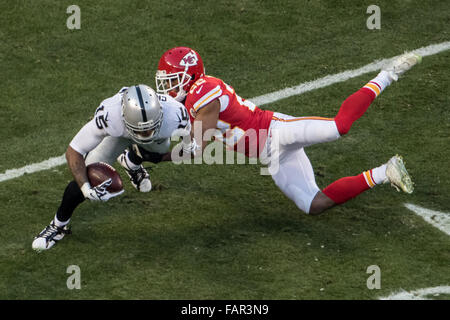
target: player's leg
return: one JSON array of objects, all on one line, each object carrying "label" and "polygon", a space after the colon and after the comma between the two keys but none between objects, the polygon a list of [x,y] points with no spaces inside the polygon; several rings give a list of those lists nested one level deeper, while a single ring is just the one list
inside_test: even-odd
[{"label": "player's leg", "polygon": [[[342,178],[329,185],[322,192],[318,192],[311,205],[311,213],[319,213],[337,204],[341,204],[353,198],[378,184],[390,182],[397,190],[402,190],[407,193],[413,192],[413,184],[401,157],[395,155],[385,164],[356,176]],[[394,60],[389,64],[372,80],[361,89],[346,99],[342,105],[335,119],[336,126],[340,135],[346,134],[350,129],[353,123],[362,116],[375,98],[393,81],[397,81],[399,76],[421,61],[421,57],[412,53],[407,53]]]},{"label": "player's leg", "polygon": [[[294,144],[301,148],[320,143],[328,142],[336,140],[349,131],[353,123],[363,115],[374,100],[376,96],[375,90],[371,87],[376,88],[378,93],[382,91],[374,83],[374,79],[365,86],[347,98],[342,104],[338,113],[335,118],[309,117],[294,117],[278,113],[274,113],[272,124],[272,133],[274,141],[278,141],[280,145],[285,146]],[[379,79],[375,78],[378,83],[382,83]]]},{"label": "player's leg", "polygon": [[148,173],[145,169],[142,164],[145,161],[149,161],[155,163],[157,163],[161,161],[163,155],[169,151],[170,147],[170,139],[166,139],[167,140],[138,145],[136,143],[133,147],[126,150],[118,157],[118,161],[126,171],[134,187],[142,192],[147,192],[151,190],[151,184]]},{"label": "player's leg", "polygon": [[[72,216],[74,211],[85,199],[83,194],[75,181],[71,181],[65,188],[61,202],[53,219],[48,226],[41,231],[35,238],[32,245],[33,249],[40,251],[50,249],[57,241],[61,240],[64,236],[70,232],[67,226]],[[129,140],[121,138],[106,137],[99,145],[86,156],[85,161],[86,165],[96,162],[105,162],[109,164],[113,164],[118,155],[129,145]]]},{"label": "player's leg", "polygon": [[274,114],[274,122],[282,123],[282,125],[276,125],[280,145],[298,144],[299,147],[306,147],[314,144],[332,141],[349,132],[352,124],[364,114],[374,100],[384,89],[390,85],[393,80],[397,81],[399,76],[421,61],[420,56],[410,53],[402,56],[394,60],[383,69],[375,78],[370,81],[362,88],[348,97],[342,104],[335,118],[307,117],[302,117],[296,118],[277,113]]},{"label": "player's leg", "polygon": [[275,183],[286,196],[293,201],[299,209],[306,213],[309,213],[311,204],[315,196],[320,190],[315,181],[313,169],[309,160],[305,153],[303,148],[293,148],[291,149],[282,147],[280,151],[278,164],[271,160],[269,166],[269,170]]},{"label": "player's leg", "polygon": [[347,98],[342,104],[338,113],[335,118],[336,125],[341,136],[348,133],[353,123],[363,115],[374,100],[380,93],[394,81],[397,81],[400,76],[415,65],[421,62],[421,57],[413,53],[407,53],[393,60],[383,68],[375,78],[370,81],[362,88]]},{"label": "player's leg", "polygon": [[161,141],[150,143],[151,144],[140,145],[140,148],[146,150],[146,151],[155,153],[164,154],[168,152],[169,152],[170,148],[171,142],[169,138],[168,138]]},{"label": "player's leg", "polygon": [[[113,137],[109,136],[104,138],[102,142],[93,150],[86,155],[85,160],[86,167],[87,166],[92,163],[99,162],[104,162],[113,165],[118,155],[126,148],[130,145],[129,140],[119,137]],[[84,197],[81,191],[75,181],[73,181],[66,187],[61,204],[56,213],[54,221],[57,226],[62,227],[68,223],[76,207],[84,201]]]},{"label": "player's leg", "polygon": [[386,170],[383,166],[362,173],[356,176],[351,176],[342,178],[334,182],[323,190],[317,193],[311,204],[310,213],[313,214],[318,214],[336,205],[344,203],[376,185],[384,182],[384,180],[379,180],[375,182],[375,180],[372,176],[373,172],[384,171]]},{"label": "player's leg", "polygon": [[[104,138],[102,142],[93,150],[86,155],[85,160],[86,167],[87,166],[92,163],[99,162],[104,162],[113,165],[118,155],[126,148],[130,145],[130,140],[119,137],[113,137],[109,136]],[[84,201],[84,196],[75,181],[71,181],[66,188],[60,205],[55,216],[54,221],[57,226],[62,227],[69,223],[71,217],[76,207]]]},{"label": "player's leg", "polygon": [[168,138],[164,140],[141,145],[135,144],[129,150],[125,150],[119,157],[120,159],[124,154],[125,166],[136,169],[140,165],[145,161],[156,163],[160,162],[163,155],[167,153],[170,149],[170,139]]},{"label": "player's leg", "polygon": [[131,140],[120,137],[116,137],[106,136],[103,140],[95,149],[88,153],[85,159],[86,165],[97,162],[104,162],[113,165],[120,154],[127,148],[131,145]]},{"label": "player's leg", "polygon": [[[151,191],[152,187],[150,176],[147,170],[143,167],[142,163],[142,159],[139,154],[137,145],[133,145],[131,148],[127,149],[121,153],[117,159],[119,163],[124,169],[128,176],[132,185],[140,192],[147,192]],[[132,150],[136,149],[136,151]]]},{"label": "player's leg", "polygon": [[400,156],[396,155],[390,159],[387,163],[367,171],[355,176],[345,177],[338,180],[329,185],[315,196],[311,204],[310,211],[311,214],[317,214],[322,212],[327,209],[339,204],[342,204],[364,192],[380,184],[389,183],[399,191],[400,189],[407,193],[412,193],[413,189],[413,184],[409,175]]},{"label": "player's leg", "polygon": [[401,157],[397,155],[393,157],[386,163],[380,166],[364,172],[356,176],[346,177],[337,180],[321,191],[316,184],[313,169],[309,160],[305,153],[303,148],[298,149],[282,146],[279,152],[279,163],[271,161],[269,165],[269,169],[276,184],[283,192],[287,197],[294,201],[298,208],[307,213],[314,214],[318,214],[336,205],[341,204],[380,184],[390,183],[398,190],[402,190],[407,193],[413,192],[413,184]]},{"label": "player's leg", "polygon": [[69,222],[73,212],[78,205],[82,203],[85,199],[83,194],[75,181],[71,181],[65,188],[61,202],[56,214],[50,224],[43,229],[33,240],[32,247],[34,250],[41,251],[50,249],[56,242],[61,240],[67,234],[71,233],[68,227]]},{"label": "player's leg", "polygon": [[313,117],[294,117],[279,113],[274,113],[271,125],[272,144],[279,144],[280,146],[302,148],[312,145],[337,140],[340,136],[337,126],[333,118]]},{"label": "player's leg", "polygon": [[278,113],[275,113],[272,120],[277,125],[273,125],[272,133],[277,139],[281,145],[288,145],[295,144],[299,147],[306,147],[314,144],[328,142],[336,140],[343,135],[348,133],[353,123],[363,115],[379,93],[390,84],[387,71],[382,71],[378,76],[356,92],[349,96],[342,104],[335,118],[309,117],[294,117]]}]

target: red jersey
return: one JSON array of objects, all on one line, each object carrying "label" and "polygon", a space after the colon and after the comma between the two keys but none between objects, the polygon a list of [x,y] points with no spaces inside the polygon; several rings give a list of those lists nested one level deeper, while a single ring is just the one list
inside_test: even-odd
[{"label": "red jersey", "polygon": [[185,100],[185,106],[189,111],[191,122],[194,121],[197,111],[214,100],[219,98],[220,106],[220,110],[219,117],[216,128],[221,131],[221,140],[229,147],[239,152],[243,152],[247,157],[257,157],[262,150],[267,137],[268,131],[273,114],[273,111],[262,110],[251,102],[243,99],[236,94],[233,88],[217,78],[209,76],[204,76],[197,80],[191,88]]}]

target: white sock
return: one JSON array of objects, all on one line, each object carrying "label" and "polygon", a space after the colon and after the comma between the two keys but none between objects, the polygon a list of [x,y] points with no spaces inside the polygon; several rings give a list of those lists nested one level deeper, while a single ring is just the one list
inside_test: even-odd
[{"label": "white sock", "polygon": [[384,164],[378,167],[373,169],[372,170],[372,176],[375,183],[376,184],[380,184],[385,183],[386,179],[387,181],[386,170],[387,164]]},{"label": "white sock", "polygon": [[389,76],[389,72],[382,70],[376,77],[368,82],[364,87],[370,90],[377,96],[388,86],[390,85],[392,80]]},{"label": "white sock", "polygon": [[372,81],[376,83],[381,87],[381,91],[383,91],[386,87],[390,85],[392,81],[390,77],[388,72],[384,70],[382,70],[375,78],[370,81]]},{"label": "white sock", "polygon": [[70,219],[67,219],[69,220],[63,222],[58,220],[56,215],[55,214],[54,220],[53,220],[55,225],[58,227],[63,227],[69,223],[70,221]]}]

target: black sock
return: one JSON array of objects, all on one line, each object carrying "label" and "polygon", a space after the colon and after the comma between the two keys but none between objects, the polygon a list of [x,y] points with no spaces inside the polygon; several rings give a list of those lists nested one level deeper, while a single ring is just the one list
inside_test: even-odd
[{"label": "black sock", "polygon": [[161,162],[164,155],[156,152],[151,152],[139,146],[139,152],[141,153],[142,159],[140,156],[141,162],[142,164],[142,161],[146,161],[156,163],[154,164]]},{"label": "black sock", "polygon": [[68,221],[71,217],[76,207],[86,199],[75,181],[71,181],[67,186],[64,192],[62,200],[59,208],[58,208],[56,216],[59,221],[63,222]]},{"label": "black sock", "polygon": [[142,158],[138,155],[137,154],[132,148],[130,148],[128,154],[128,158],[133,164],[137,165],[141,165],[143,161],[143,158]]}]

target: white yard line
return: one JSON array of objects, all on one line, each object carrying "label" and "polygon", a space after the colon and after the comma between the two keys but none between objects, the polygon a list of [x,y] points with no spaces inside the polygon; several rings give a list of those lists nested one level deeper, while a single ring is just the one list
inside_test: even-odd
[{"label": "white yard line", "polygon": [[437,287],[427,288],[415,290],[410,292],[402,290],[398,292],[393,293],[386,297],[382,297],[378,299],[382,300],[425,300],[432,299],[432,296],[438,296],[442,294],[446,294],[446,295],[450,294],[450,286],[439,286]]},{"label": "white yard line", "polygon": [[440,230],[450,236],[450,213],[447,213],[428,209],[415,205],[408,203],[404,203],[405,207],[412,211],[423,218],[424,220]]},{"label": "white yard line", "polygon": [[[450,286],[444,285],[440,286],[409,291],[402,290],[392,293],[388,296],[378,298],[381,300],[428,300],[438,296],[442,294],[449,295],[450,293]],[[408,203],[405,203],[404,206],[418,215],[424,219],[424,220],[448,235],[450,235],[450,213],[447,213],[424,208],[419,206]]]},{"label": "white yard line", "polygon": [[[339,73],[333,75],[329,75],[319,79],[301,84],[297,86],[284,89],[250,99],[255,105],[262,105],[274,102],[282,99],[301,94],[314,90],[325,87],[351,79],[367,73],[376,71],[381,69],[384,64],[398,56],[387,59],[379,60],[362,67],[358,69],[350,70]],[[441,43],[420,48],[412,51],[424,57],[436,54],[450,49],[450,41]]]},{"label": "white yard line", "polygon": [[64,154],[60,156],[51,158],[47,160],[41,162],[28,165],[21,168],[8,170],[4,173],[0,175],[0,182],[16,178],[21,176],[25,174],[30,174],[32,173],[50,169],[57,166],[64,164],[66,162]]},{"label": "white yard line", "polygon": [[[296,95],[328,86],[336,83],[343,82],[349,79],[354,78],[367,73],[380,70],[384,63],[396,57],[387,59],[379,60],[362,67],[358,69],[350,70],[339,73],[333,75],[329,75],[319,79],[301,84],[297,86],[284,89],[274,92],[249,99],[250,100],[257,105],[264,105],[273,102]],[[5,171],[4,173],[0,174],[0,182],[10,180],[21,176],[26,173],[30,174],[36,172],[49,169],[61,165],[65,163],[64,154],[62,156],[51,158],[42,162],[28,165],[24,167]],[[437,44],[431,45],[414,50],[413,51],[423,56],[430,56],[450,49],[450,41]]]}]

